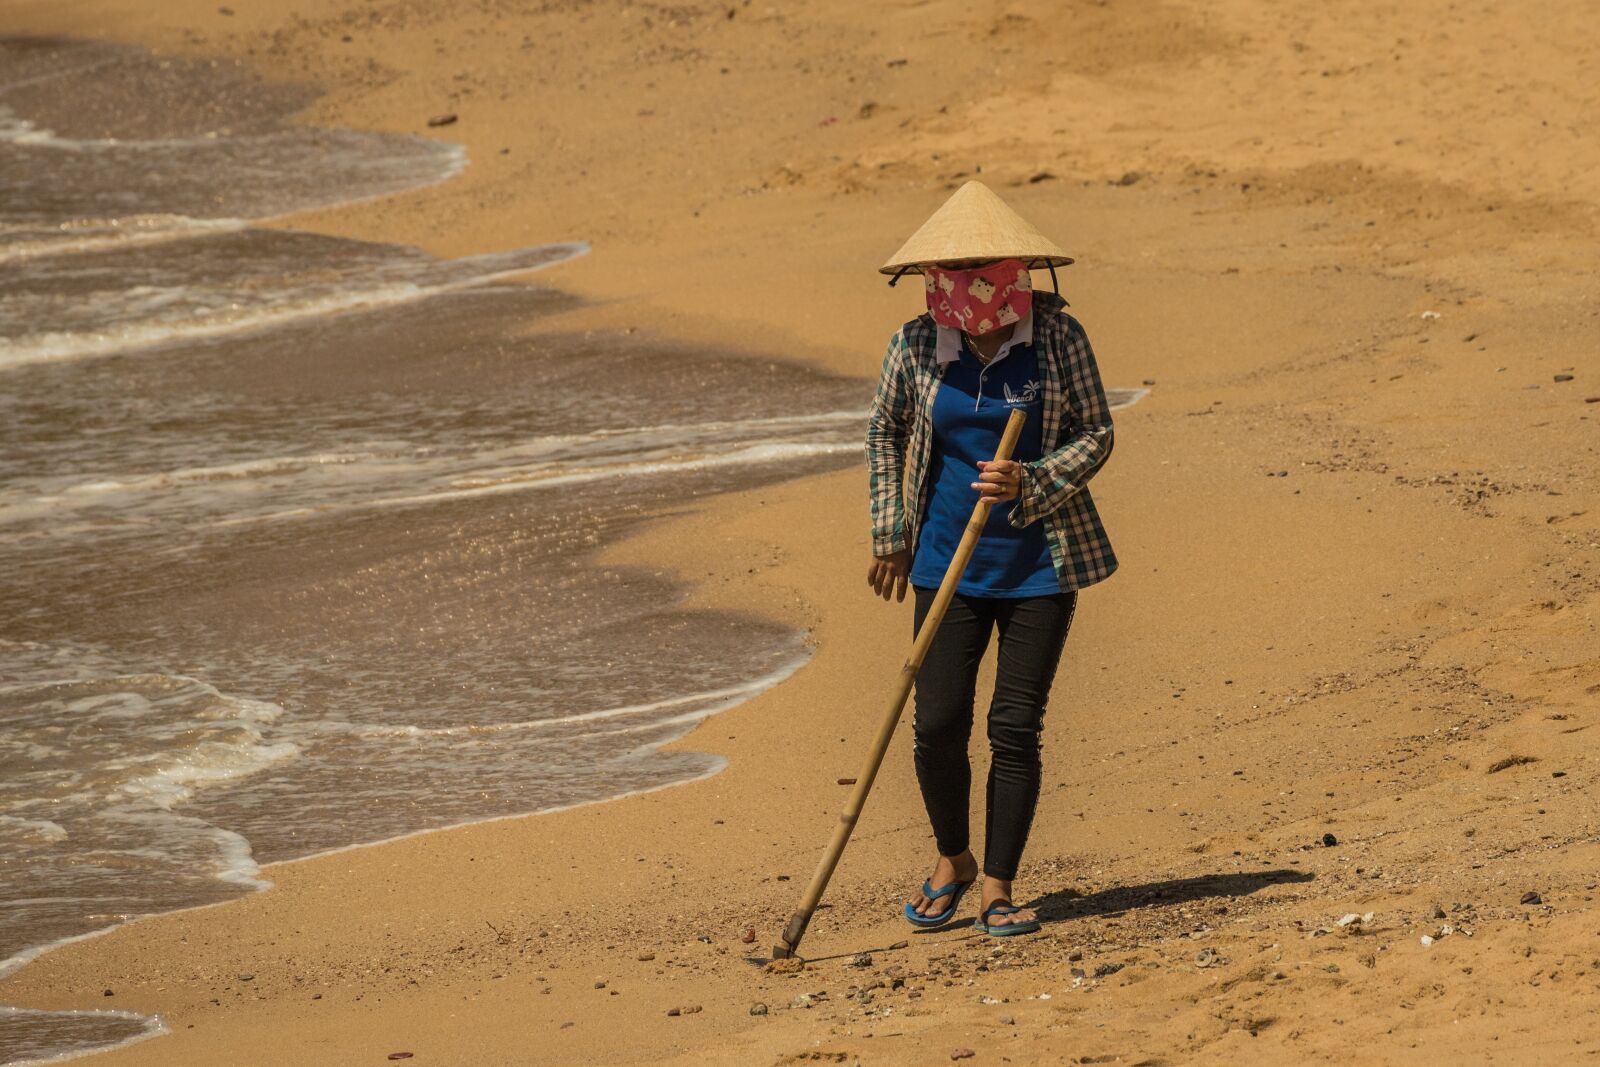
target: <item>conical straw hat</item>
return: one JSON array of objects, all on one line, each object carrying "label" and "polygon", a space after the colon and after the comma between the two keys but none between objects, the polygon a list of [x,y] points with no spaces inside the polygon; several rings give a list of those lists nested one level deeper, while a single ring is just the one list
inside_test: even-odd
[{"label": "conical straw hat", "polygon": [[879,270],[882,274],[921,273],[921,267],[928,264],[1015,258],[1023,260],[1031,268],[1071,264],[1074,259],[1015,212],[988,187],[976,180],[966,182],[943,204]]}]

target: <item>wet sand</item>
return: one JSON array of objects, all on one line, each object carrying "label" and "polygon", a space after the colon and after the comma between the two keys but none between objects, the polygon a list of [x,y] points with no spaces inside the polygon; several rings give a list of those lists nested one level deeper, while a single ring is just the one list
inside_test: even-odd
[{"label": "wet sand", "polygon": [[[1112,385],[1157,384],[1118,420],[1117,451],[1095,487],[1124,568],[1084,598],[1047,719],[1045,793],[1019,887],[1052,920],[1041,937],[996,944],[960,928],[914,937],[894,915],[930,851],[902,734],[804,950],[813,962],[796,978],[760,969],[829,831],[910,633],[910,606],[867,600],[865,472],[854,469],[683,503],[602,557],[694,583],[688,607],[749,613],[806,630],[816,653],[797,674],[672,746],[729,760],[713,778],[615,802],[469,827],[264,870],[274,888],[216,908],[141,921],[46,956],[0,984],[7,1004],[159,1012],[172,1033],[102,1056],[104,1063],[352,1063],[410,1051],[413,1063],[921,1063],[973,1048],[978,1062],[1559,1062],[1595,1052],[1596,767],[1587,741],[1600,690],[1596,325],[1591,262],[1599,192],[1579,119],[1594,106],[1585,11],[1559,4],[1539,24],[1427,2],[1396,13],[1361,6],[1073,8],[1069,17],[984,16],[978,50],[968,7],[760,9],[558,8],[534,14],[492,8],[439,22],[420,4],[371,11],[326,0],[285,15],[176,3],[22,8],[11,23],[241,57],[275,77],[326,84],[316,121],[410,132],[445,110],[474,163],[449,185],[293,221],[299,227],[468,255],[582,236],[596,251],[561,268],[561,283],[587,302],[549,320],[568,335],[633,328],[680,343],[752,348],[868,379],[914,294],[882,287],[874,266],[974,167],[1080,259],[1062,278]],[[999,105],[1012,121],[1000,132],[980,121]]]}]

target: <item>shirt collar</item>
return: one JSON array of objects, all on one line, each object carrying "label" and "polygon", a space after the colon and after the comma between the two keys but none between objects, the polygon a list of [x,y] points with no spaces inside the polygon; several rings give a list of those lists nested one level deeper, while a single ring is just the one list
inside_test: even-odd
[{"label": "shirt collar", "polygon": [[[936,361],[941,365],[958,360],[961,348],[963,331],[942,325],[936,325]],[[1031,307],[1019,320],[1014,329],[1012,337],[1002,345],[996,355],[996,361],[1006,354],[1012,348],[1021,344],[1031,344],[1033,339],[1033,313]]]}]

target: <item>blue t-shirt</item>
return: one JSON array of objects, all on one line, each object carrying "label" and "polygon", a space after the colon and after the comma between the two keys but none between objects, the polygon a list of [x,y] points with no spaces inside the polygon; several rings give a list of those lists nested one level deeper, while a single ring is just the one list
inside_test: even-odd
[{"label": "blue t-shirt", "polygon": [[[1020,406],[1028,413],[1012,458],[1024,462],[1041,457],[1042,413],[1037,357],[1032,344],[1018,344],[985,368],[963,341],[958,360],[950,364],[936,393],[932,413],[933,443],[928,479],[928,500],[909,577],[912,586],[937,587],[943,579],[981,493],[970,484],[979,480],[978,461],[993,459],[1011,410]],[[1015,499],[992,505],[985,527],[956,591],[964,595],[992,597],[1033,596],[1060,592],[1042,521],[1017,529],[1007,520]]]}]

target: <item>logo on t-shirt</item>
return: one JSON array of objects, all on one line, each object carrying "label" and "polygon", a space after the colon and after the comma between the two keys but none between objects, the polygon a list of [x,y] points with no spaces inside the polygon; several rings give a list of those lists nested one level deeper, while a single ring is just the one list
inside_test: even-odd
[{"label": "logo on t-shirt", "polygon": [[1005,402],[1008,406],[1018,406],[1032,403],[1038,399],[1039,389],[1039,383],[1037,379],[1024,383],[1020,392],[1013,392],[1008,383],[1003,383],[1003,390]]}]

